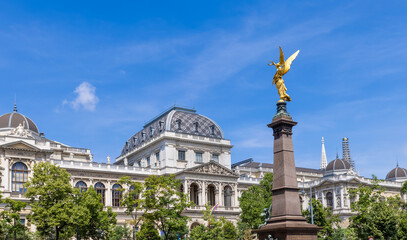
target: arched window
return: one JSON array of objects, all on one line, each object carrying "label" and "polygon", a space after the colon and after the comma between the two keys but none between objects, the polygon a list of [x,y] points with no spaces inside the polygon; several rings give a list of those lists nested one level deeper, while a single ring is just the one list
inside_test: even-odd
[{"label": "arched window", "polygon": [[112,206],[119,207],[120,205],[120,203],[122,192],[120,189],[123,187],[119,184],[114,184],[112,188]]},{"label": "arched window", "polygon": [[97,193],[97,194],[101,195],[101,204],[102,202],[105,206],[105,191],[106,189],[104,184],[100,182],[99,182],[95,184],[95,189]]},{"label": "arched window", "polygon": [[191,230],[200,225],[198,222],[193,222],[195,223],[192,223],[190,228]]},{"label": "arched window", "polygon": [[190,201],[192,201],[195,205],[199,205],[199,199],[198,195],[199,189],[198,185],[196,183],[192,183],[190,186]]},{"label": "arched window", "polygon": [[26,188],[24,188],[23,184],[25,184],[28,180],[28,170],[27,166],[24,163],[18,162],[12,165],[12,192],[20,193],[24,193],[26,192]]},{"label": "arched window", "polygon": [[333,207],[333,194],[330,192],[329,191],[326,195],[326,197],[327,207],[332,209]]},{"label": "arched window", "polygon": [[75,185],[75,189],[76,188],[80,189],[80,192],[86,192],[87,190],[87,185],[86,183],[82,181],[78,181]]},{"label": "arched window", "polygon": [[226,186],[224,189],[224,206],[227,207],[231,207],[232,205],[232,190],[230,186]]},{"label": "arched window", "polygon": [[[134,191],[135,189],[136,188],[132,185],[133,186],[130,186],[129,190],[133,200],[135,200],[139,199],[139,193]],[[135,206],[136,206],[137,208],[138,204],[137,202]]]},{"label": "arched window", "polygon": [[215,186],[213,185],[209,185],[208,188],[208,203],[210,206],[214,206],[215,204]]}]

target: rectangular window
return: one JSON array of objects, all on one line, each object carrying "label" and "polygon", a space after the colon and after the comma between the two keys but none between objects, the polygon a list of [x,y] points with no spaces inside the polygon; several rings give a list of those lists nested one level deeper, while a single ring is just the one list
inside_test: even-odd
[{"label": "rectangular window", "polygon": [[156,158],[156,162],[155,165],[159,167],[161,166],[160,157],[160,152],[156,152],[155,154]]},{"label": "rectangular window", "polygon": [[203,161],[202,157],[202,153],[196,152],[196,160],[194,161],[198,162],[202,162]]},{"label": "rectangular window", "polygon": [[148,157],[146,158],[147,162],[147,167],[151,166],[150,165],[150,157]]},{"label": "rectangular window", "polygon": [[178,150],[178,160],[186,161],[185,160],[185,151],[183,150]]},{"label": "rectangular window", "polygon": [[213,154],[212,156],[212,160],[216,162],[219,162],[219,155],[217,154]]}]

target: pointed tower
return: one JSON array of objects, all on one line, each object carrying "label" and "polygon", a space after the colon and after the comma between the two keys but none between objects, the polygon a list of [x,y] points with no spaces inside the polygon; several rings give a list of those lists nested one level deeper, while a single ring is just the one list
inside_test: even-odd
[{"label": "pointed tower", "polygon": [[320,167],[321,169],[325,169],[327,165],[327,160],[325,148],[324,143],[324,139],[323,136],[321,141],[322,143],[321,158],[321,165]]},{"label": "pointed tower", "polygon": [[342,144],[343,156],[343,160],[349,162],[349,163],[351,166],[352,170],[355,170],[355,164],[353,160],[351,159],[349,145],[349,139],[345,137],[345,138],[342,139]]}]

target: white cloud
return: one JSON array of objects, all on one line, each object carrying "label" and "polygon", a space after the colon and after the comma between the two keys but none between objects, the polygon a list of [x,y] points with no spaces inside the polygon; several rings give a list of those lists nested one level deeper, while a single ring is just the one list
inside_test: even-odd
[{"label": "white cloud", "polygon": [[87,82],[83,82],[75,89],[74,93],[78,96],[72,101],[63,100],[63,104],[65,104],[69,103],[73,108],[77,110],[81,108],[85,110],[92,111],[94,111],[97,103],[99,102],[99,98],[97,97],[95,93],[96,89],[94,86]]}]

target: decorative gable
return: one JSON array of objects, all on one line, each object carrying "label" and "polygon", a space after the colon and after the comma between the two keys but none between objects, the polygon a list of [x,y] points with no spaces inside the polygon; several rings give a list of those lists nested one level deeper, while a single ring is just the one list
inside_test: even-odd
[{"label": "decorative gable", "polygon": [[199,173],[215,175],[230,176],[235,177],[239,177],[238,174],[235,173],[231,170],[227,168],[220,164],[213,161],[209,161],[211,162],[203,164],[202,165],[187,169],[182,172],[197,173]]},{"label": "decorative gable", "polygon": [[37,147],[27,143],[23,141],[18,141],[16,142],[9,143],[2,145],[0,145],[0,147],[12,149],[24,150],[33,151],[39,151],[41,150]]}]

